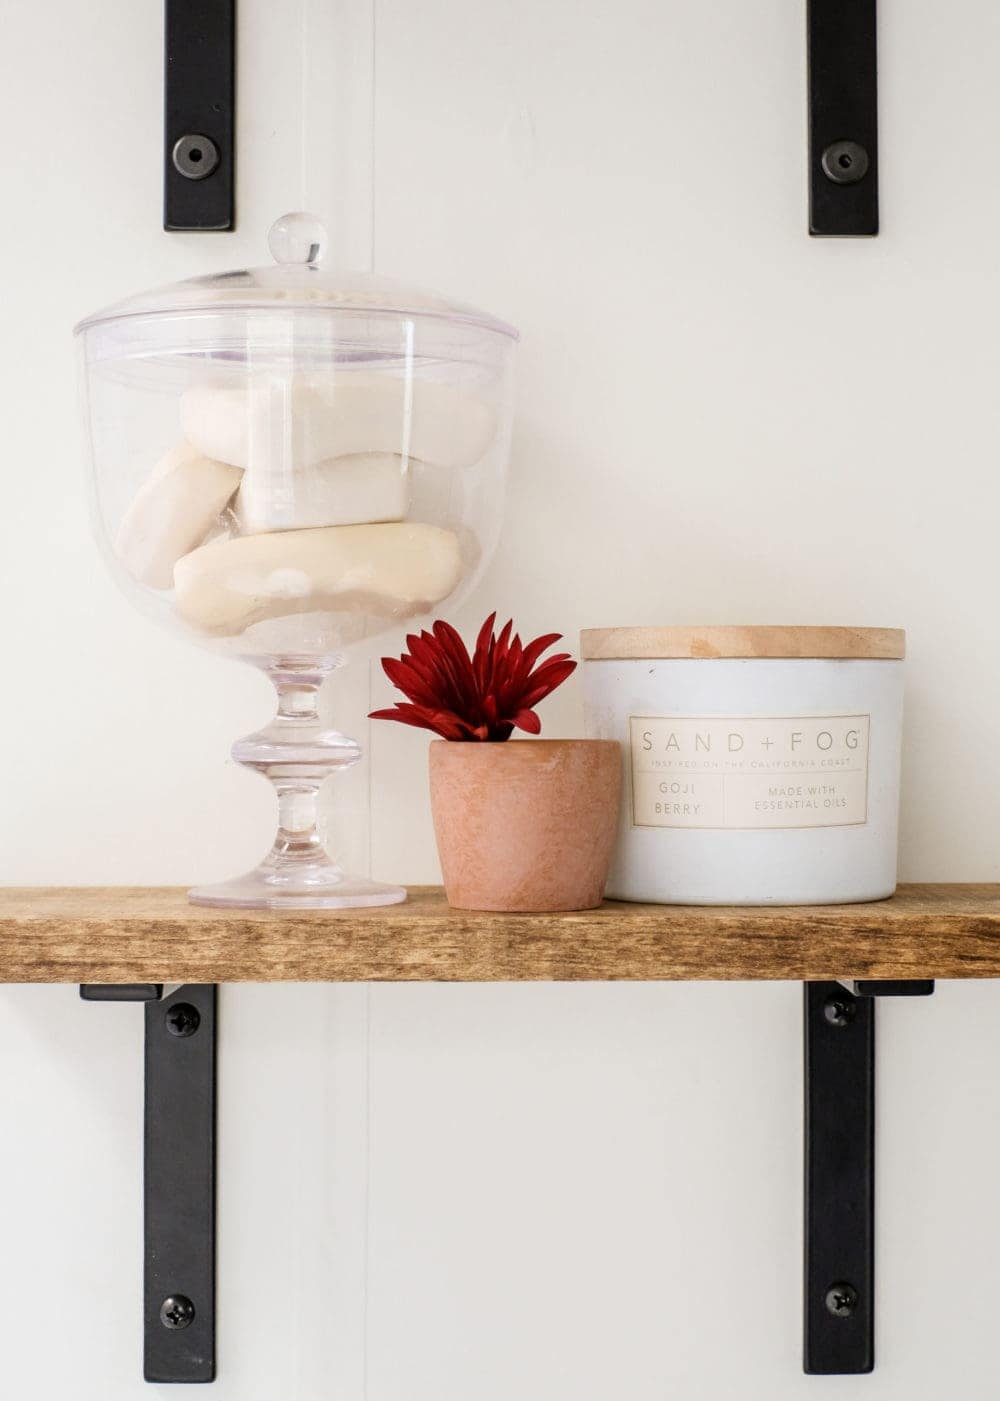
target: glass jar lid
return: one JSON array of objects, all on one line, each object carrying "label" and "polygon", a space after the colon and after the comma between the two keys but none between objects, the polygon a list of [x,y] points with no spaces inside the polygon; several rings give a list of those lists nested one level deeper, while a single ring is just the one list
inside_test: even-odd
[{"label": "glass jar lid", "polygon": [[208,311],[324,310],[438,318],[518,339],[516,328],[472,306],[369,273],[332,271],[322,265],[328,239],[323,224],[311,214],[299,212],[284,215],[271,226],[267,243],[275,263],[267,266],[216,273],[187,279],[133,296],[87,316],[75,328],[76,334],[91,327],[130,318]]}]

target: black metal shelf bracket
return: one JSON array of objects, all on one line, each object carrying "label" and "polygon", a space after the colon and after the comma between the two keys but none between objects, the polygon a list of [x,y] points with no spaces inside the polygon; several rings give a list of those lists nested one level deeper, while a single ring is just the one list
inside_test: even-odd
[{"label": "black metal shelf bracket", "polygon": [[87,1001],[140,1002],[159,1000],[162,996],[163,984],[96,984],[92,985],[80,985],[80,999]]},{"label": "black metal shelf bracket", "polygon": [[807,0],[809,119],[809,233],[815,236],[874,236],[879,232],[876,0]]},{"label": "black metal shelf bracket", "polygon": [[142,1001],[145,1005],[144,1234],[144,1377],[147,1382],[204,1383],[215,1381],[216,1094],[217,986],[187,984],[161,1000],[162,984],[81,985],[81,996],[88,1001]]},{"label": "black metal shelf bracket", "polygon": [[225,231],[234,228],[235,140],[235,0],[165,0],[164,206],[163,226],[166,231]]},{"label": "black metal shelf bracket", "polygon": [[805,1071],[804,1371],[809,1374],[856,1374],[872,1372],[874,1364],[875,1003],[879,996],[927,996],[935,990],[933,981],[847,980],[805,983]]}]

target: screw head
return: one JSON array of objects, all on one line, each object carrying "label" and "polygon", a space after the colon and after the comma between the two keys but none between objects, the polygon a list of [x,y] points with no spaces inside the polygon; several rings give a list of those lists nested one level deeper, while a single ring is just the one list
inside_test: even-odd
[{"label": "screw head", "polygon": [[216,143],[206,135],[193,133],[184,135],[177,140],[172,149],[172,159],[175,169],[185,178],[193,180],[201,180],[212,174],[219,164],[220,154]]},{"label": "screw head", "polygon": [[843,140],[832,143],[821,154],[821,167],[827,178],[836,184],[848,184],[860,182],[868,172],[870,161],[866,149],[860,144],[854,141]]},{"label": "screw head", "polygon": [[830,1314],[836,1317],[850,1317],[856,1310],[859,1300],[857,1292],[851,1284],[844,1282],[840,1282],[831,1286],[825,1294],[825,1305]]},{"label": "screw head", "polygon": [[838,1028],[848,1026],[856,1016],[857,1006],[855,998],[845,991],[841,994],[833,994],[826,999],[823,1006],[823,1014],[827,1022]]},{"label": "screw head", "polygon": [[189,1003],[174,1003],[165,1013],[165,1024],[169,1033],[176,1037],[188,1037],[194,1035],[200,1027],[200,1014],[196,1008]]},{"label": "screw head", "polygon": [[163,1302],[160,1309],[160,1320],[163,1326],[170,1330],[181,1330],[187,1328],[194,1320],[196,1311],[193,1302],[186,1296],[179,1294],[168,1296]]}]

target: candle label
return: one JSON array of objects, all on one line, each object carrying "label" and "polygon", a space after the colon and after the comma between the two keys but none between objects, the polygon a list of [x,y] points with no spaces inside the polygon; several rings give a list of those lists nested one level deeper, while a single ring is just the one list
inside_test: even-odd
[{"label": "candle label", "polygon": [[870,715],[783,717],[698,718],[669,716],[633,716],[629,719],[632,786],[632,822],[634,826],[703,829],[786,829],[866,824]]}]

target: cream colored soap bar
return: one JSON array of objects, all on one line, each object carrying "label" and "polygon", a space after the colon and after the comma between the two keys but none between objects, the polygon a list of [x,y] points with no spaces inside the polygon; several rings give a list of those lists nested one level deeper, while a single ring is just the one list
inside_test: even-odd
[{"label": "cream colored soap bar", "polygon": [[191,386],[181,398],[181,422],[186,437],[208,456],[245,468],[293,470],[309,467],[326,459],[364,453],[391,453],[415,458],[447,468],[462,468],[479,460],[489,448],[496,430],[496,414],[492,407],[476,394],[417,377],[409,382],[391,374],[345,371],[335,376],[259,376],[244,384],[216,380]]},{"label": "cream colored soap bar", "polygon": [[188,623],[206,632],[233,636],[261,619],[316,610],[353,611],[403,619],[425,611],[451,593],[461,578],[462,566],[457,537],[451,532],[423,523],[403,522],[371,525],[340,526],[239,537],[205,545],[177,562],[174,572],[177,611]]},{"label": "cream colored soap bar", "polygon": [[177,560],[203,542],[241,482],[242,472],[234,466],[207,458],[186,442],[164,456],[125,513],[118,532],[115,551],[126,569],[137,581],[155,589],[170,589],[173,583],[173,568]]},{"label": "cream colored soap bar", "polygon": [[245,534],[319,526],[398,521],[406,517],[408,502],[408,470],[404,459],[395,454],[365,453],[327,460],[308,468],[279,472],[256,467],[246,472],[233,505],[241,532]]}]

